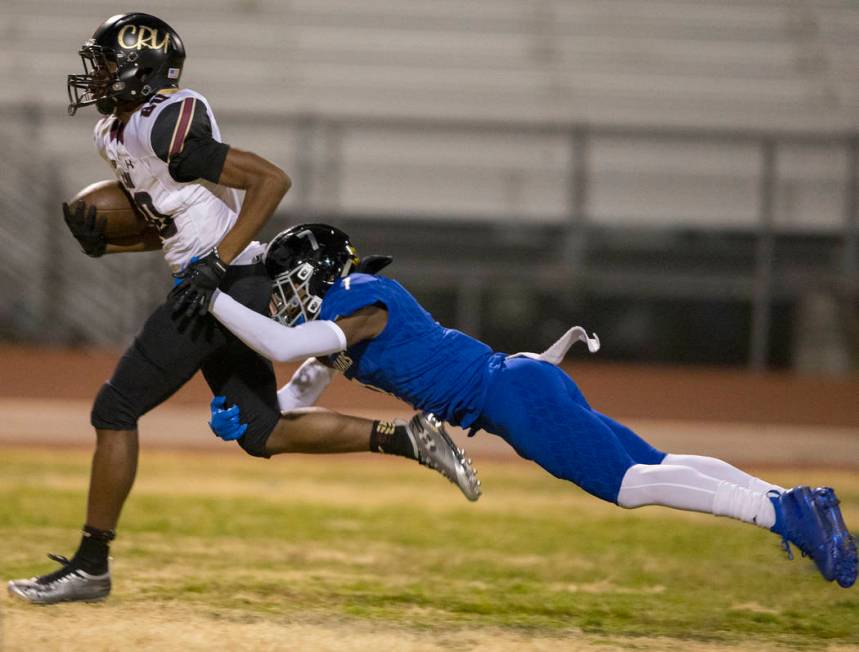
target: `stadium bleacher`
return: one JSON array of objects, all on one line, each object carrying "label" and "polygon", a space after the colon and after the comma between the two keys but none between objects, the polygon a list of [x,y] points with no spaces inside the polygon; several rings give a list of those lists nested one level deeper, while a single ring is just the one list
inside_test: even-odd
[{"label": "stadium bleacher", "polygon": [[[354,3],[347,0],[192,2],[147,2],[146,8],[170,21],[184,36],[190,56],[185,83],[205,89],[221,108],[323,112],[545,120],[802,128],[841,128],[855,125],[859,106],[859,6],[848,0],[807,3],[773,0],[731,2],[603,0],[522,2],[503,0],[425,2],[394,0]],[[4,4],[5,37],[0,48],[4,76],[26,71],[6,98],[56,103],[56,74],[75,64],[69,54],[117,6],[113,3],[10,0]]]},{"label": "stadium bleacher", "polygon": [[[773,174],[772,221],[779,232],[837,238],[846,231],[851,152],[859,124],[859,4],[846,0],[729,0],[721,3],[696,0],[534,0],[423,1],[413,0],[240,0],[221,2],[142,2],[140,8],[165,18],[183,35],[189,55],[182,83],[202,91],[213,105],[227,141],[262,153],[287,169],[296,183],[285,206],[290,217],[322,215],[358,224],[393,223],[403,217],[437,223],[475,225],[496,236],[523,225],[560,234],[573,219],[594,229],[760,233],[765,175]],[[39,161],[53,169],[58,199],[108,173],[89,145],[93,111],[65,117],[64,75],[78,69],[77,47],[117,6],[108,1],[6,0],[0,56],[4,114],[39,125],[33,132]],[[457,243],[456,229],[426,229],[439,247]],[[771,171],[766,169],[766,147],[776,147]],[[830,267],[834,249],[819,260]],[[567,237],[556,255],[569,251]]]}]

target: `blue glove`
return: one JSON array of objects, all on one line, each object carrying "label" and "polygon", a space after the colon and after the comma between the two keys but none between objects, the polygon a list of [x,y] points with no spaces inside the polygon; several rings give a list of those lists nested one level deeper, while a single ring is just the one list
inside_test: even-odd
[{"label": "blue glove", "polygon": [[247,429],[247,424],[240,423],[240,414],[239,407],[235,405],[228,409],[224,409],[226,399],[225,396],[215,396],[211,402],[211,413],[212,417],[209,425],[215,435],[226,441],[233,441],[241,438]]}]

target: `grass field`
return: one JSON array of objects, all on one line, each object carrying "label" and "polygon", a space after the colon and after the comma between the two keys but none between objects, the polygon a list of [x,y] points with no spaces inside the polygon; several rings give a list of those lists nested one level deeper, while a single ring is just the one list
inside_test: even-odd
[{"label": "grass field", "polygon": [[[32,607],[2,596],[2,650],[268,649],[309,650],[678,650],[859,649],[859,593],[822,582],[809,560],[786,561],[773,534],[728,520],[651,508],[630,512],[602,503],[528,465],[498,462],[479,465],[486,495],[474,506],[434,473],[401,460],[354,457],[252,460],[239,454],[145,453],[113,552],[114,594],[103,604]],[[0,449],[0,578],[25,577],[51,569],[44,552],[71,553],[82,517],[89,462],[87,451]],[[859,523],[859,478],[856,473],[806,470],[765,474],[777,483],[833,483],[840,491],[849,523]]]}]

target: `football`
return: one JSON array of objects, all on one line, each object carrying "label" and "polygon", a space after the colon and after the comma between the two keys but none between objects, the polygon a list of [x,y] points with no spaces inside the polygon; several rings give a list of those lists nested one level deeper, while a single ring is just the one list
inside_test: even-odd
[{"label": "football", "polygon": [[83,202],[88,206],[95,206],[97,213],[97,219],[106,218],[105,235],[109,243],[118,244],[126,244],[131,240],[138,238],[148,226],[143,215],[135,206],[127,193],[116,180],[103,180],[89,185],[77,193],[68,203],[73,207],[78,202]]}]

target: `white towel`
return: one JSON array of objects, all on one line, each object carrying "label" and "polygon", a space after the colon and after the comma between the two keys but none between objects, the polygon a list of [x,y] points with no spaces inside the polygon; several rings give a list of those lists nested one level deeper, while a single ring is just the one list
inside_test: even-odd
[{"label": "white towel", "polygon": [[507,357],[513,358],[524,357],[549,362],[554,365],[559,365],[563,360],[567,352],[577,341],[587,342],[588,350],[592,353],[596,353],[600,347],[600,342],[596,332],[590,338],[583,327],[578,326],[574,326],[562,335],[558,340],[542,353],[538,354],[530,352],[520,352]]}]

